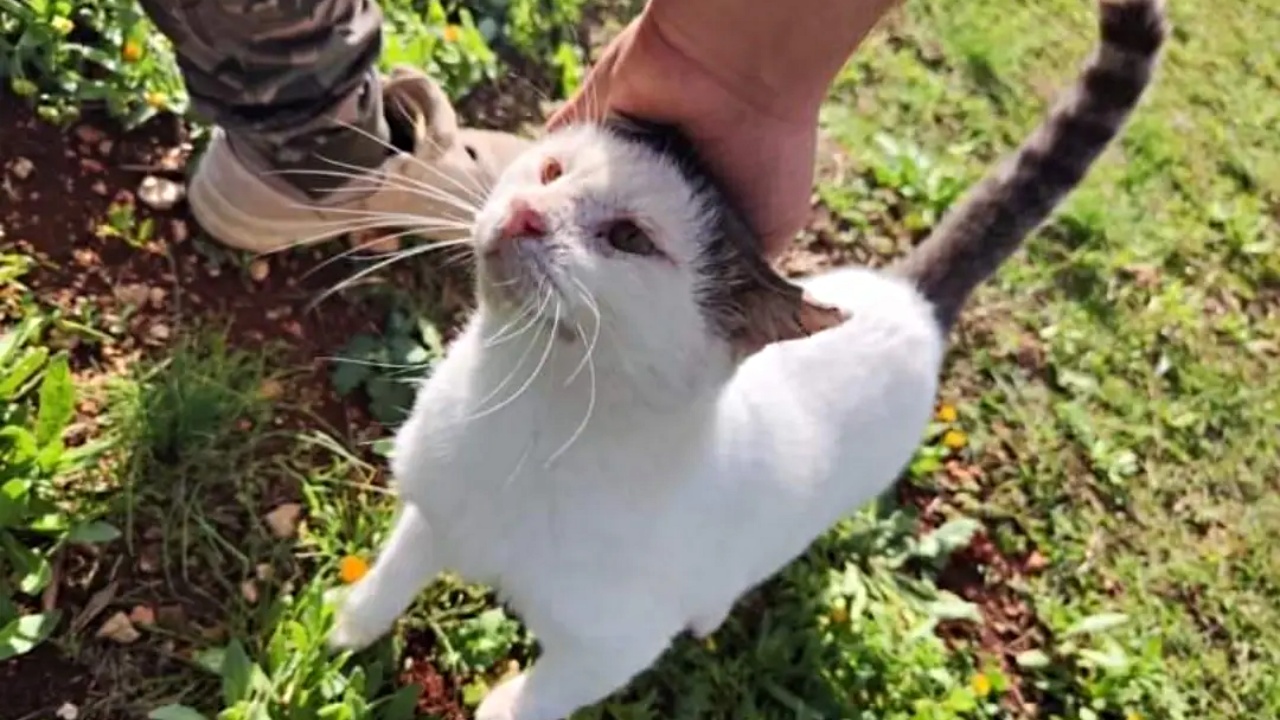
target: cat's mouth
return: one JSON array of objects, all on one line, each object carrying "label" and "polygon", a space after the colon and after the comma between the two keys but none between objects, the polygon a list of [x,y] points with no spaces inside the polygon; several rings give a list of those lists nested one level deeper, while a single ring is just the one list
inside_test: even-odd
[{"label": "cat's mouth", "polygon": [[549,292],[563,296],[562,289],[563,278],[556,258],[557,252],[553,244],[542,238],[529,237],[516,239],[493,246],[481,254],[481,265],[482,289],[494,299],[520,307],[530,302],[540,302]]}]

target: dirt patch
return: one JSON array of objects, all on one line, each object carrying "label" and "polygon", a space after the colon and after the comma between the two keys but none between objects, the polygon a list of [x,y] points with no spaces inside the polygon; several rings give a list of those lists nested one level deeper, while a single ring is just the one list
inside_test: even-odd
[{"label": "dirt patch", "polygon": [[[172,118],[160,118],[131,133],[120,133],[107,121],[92,116],[64,131],[37,120],[20,99],[0,94],[0,249],[32,257],[36,264],[21,281],[28,289],[0,288],[0,319],[12,322],[20,292],[90,331],[54,333],[53,343],[70,350],[77,388],[91,389],[108,376],[123,373],[142,358],[162,358],[196,326],[222,334],[231,349],[270,354],[271,366],[289,370],[270,391],[282,400],[276,422],[285,427],[322,428],[353,446],[384,433],[361,406],[338,397],[329,384],[330,359],[356,332],[378,332],[386,312],[379,304],[337,296],[308,311],[317,294],[352,272],[352,265],[339,263],[307,275],[343,245],[291,251],[258,263],[205,239],[181,199],[170,208],[154,209],[141,199],[143,182],[183,184],[194,148],[184,126]],[[90,687],[96,674],[61,657],[51,644],[0,666],[7,701],[0,716],[10,718],[53,713],[66,701],[82,707],[107,689]],[[98,403],[82,398],[73,434],[87,440],[98,419]],[[75,606],[96,588],[64,588],[59,606]],[[120,593],[146,593],[146,586],[126,579]],[[292,494],[287,487],[266,493],[278,500]]]},{"label": "dirt patch", "polygon": [[461,699],[461,692],[452,678],[443,674],[431,663],[420,658],[431,657],[433,641],[429,632],[411,632],[406,639],[405,648],[406,663],[399,679],[402,685],[419,685],[421,692],[416,708],[419,713],[445,720],[466,720],[468,715]]},{"label": "dirt patch", "polygon": [[[938,586],[979,607],[983,623],[947,622],[940,624],[938,634],[951,645],[966,644],[979,648],[983,654],[998,661],[1001,670],[1011,681],[1002,703],[1015,717],[1032,715],[1042,699],[1032,686],[1024,681],[1015,659],[1019,654],[1045,645],[1048,634],[1024,596],[1014,589],[1022,578],[1037,574],[1045,568],[1048,560],[1035,549],[1016,557],[1004,552],[993,540],[989,521],[988,527],[976,533],[968,545],[954,553],[938,576]],[[935,492],[904,481],[898,487],[899,500],[920,512],[918,534],[923,535],[943,525],[949,518],[942,510],[947,504],[949,494],[945,487]],[[952,460],[946,464],[945,476],[949,482],[970,483],[980,481],[983,474],[979,466]]]}]

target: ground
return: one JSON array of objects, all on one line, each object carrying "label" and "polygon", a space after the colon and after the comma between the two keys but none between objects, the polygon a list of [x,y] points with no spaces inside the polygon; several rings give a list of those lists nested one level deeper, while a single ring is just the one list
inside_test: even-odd
[{"label": "ground", "polygon": [[[1265,0],[1214,7],[1172,2],[1175,33],[1155,88],[1121,139],[1059,213],[981,293],[956,331],[936,420],[898,488],[823,537],[808,554],[741,602],[728,624],[705,643],[686,638],[634,684],[579,717],[1086,718],[1280,718],[1280,543],[1280,422],[1280,276],[1280,60],[1256,49],[1280,34],[1280,14]],[[62,350],[74,392],[61,458],[42,477],[73,537],[49,543],[28,528],[1,536],[0,549],[23,540],[40,555],[0,555],[0,616],[48,617],[32,650],[0,662],[1,718],[286,717],[466,718],[487,685],[537,656],[536,641],[482,589],[445,578],[426,594],[394,638],[355,658],[329,656],[320,645],[328,622],[318,594],[337,580],[343,556],[370,557],[389,518],[381,449],[408,394],[405,378],[426,371],[470,303],[465,265],[419,257],[314,303],[321,292],[369,264],[358,257],[332,261],[341,243],[257,261],[209,243],[181,204],[160,212],[136,200],[146,176],[182,182],[202,128],[164,114],[131,131],[93,112],[62,128],[36,117],[22,98],[0,96],[0,307],[6,331],[52,353],[45,376],[56,378]],[[851,60],[827,102],[812,223],[782,265],[796,275],[847,262],[880,264],[908,248],[997,156],[1025,135],[1089,50],[1093,18],[1088,2],[909,0]],[[489,125],[535,120],[556,86],[530,68],[531,80],[479,87],[464,104],[468,117]],[[21,365],[0,341],[0,420],[15,427],[38,388],[10,401]],[[592,9],[587,36],[599,42],[617,8]],[[0,649],[21,645],[2,627]]]}]

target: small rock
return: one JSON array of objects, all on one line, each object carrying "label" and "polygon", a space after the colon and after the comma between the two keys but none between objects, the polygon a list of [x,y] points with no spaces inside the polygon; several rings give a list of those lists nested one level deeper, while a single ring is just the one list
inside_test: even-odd
[{"label": "small rock", "polygon": [[135,628],[128,615],[121,611],[113,615],[105,621],[96,634],[98,638],[107,639],[120,644],[130,644],[137,641],[141,636],[140,632]]},{"label": "small rock", "polygon": [[101,180],[96,180],[91,186],[91,191],[100,196],[106,196],[109,194],[109,190],[105,182]]},{"label": "small rock", "polygon": [[257,258],[250,263],[249,270],[249,274],[252,280],[256,282],[262,282],[268,277],[270,270],[268,261],[264,258]]},{"label": "small rock", "polygon": [[149,289],[148,294],[148,298],[152,306],[157,309],[161,309],[164,305],[167,295],[167,291],[159,287],[154,287]]},{"label": "small rock", "polygon": [[185,187],[181,184],[171,180],[154,176],[147,176],[141,183],[137,192],[139,200],[153,209],[164,211],[171,209],[185,196]]},{"label": "small rock", "polygon": [[242,597],[250,604],[256,604],[259,598],[258,590],[253,580],[246,580],[241,583],[240,590]]},{"label": "small rock", "polygon": [[96,160],[89,158],[81,158],[80,163],[82,170],[96,174],[104,173],[106,169],[102,163]]},{"label": "small rock", "polygon": [[79,716],[79,707],[70,702],[65,702],[56,710],[55,715],[61,720],[76,720]]},{"label": "small rock", "polygon": [[290,538],[295,534],[302,507],[297,503],[284,503],[271,511],[264,517],[274,536],[283,539]]},{"label": "small rock", "polygon": [[154,574],[159,571],[161,563],[161,557],[158,547],[152,546],[147,546],[142,549],[138,558],[138,569],[145,574]]},{"label": "small rock", "polygon": [[1025,562],[1025,568],[1028,573],[1037,573],[1045,569],[1049,563],[1047,558],[1037,550],[1030,553]]},{"label": "small rock", "polygon": [[175,244],[185,242],[190,236],[188,226],[183,220],[175,219],[171,223],[171,239]]},{"label": "small rock", "polygon": [[77,138],[82,142],[89,145],[93,145],[103,141],[106,137],[106,133],[95,127],[86,124],[78,126],[74,131]]},{"label": "small rock", "polygon": [[151,608],[144,605],[136,605],[129,614],[130,621],[136,625],[148,626],[156,624],[156,612]]},{"label": "small rock", "polygon": [[260,385],[259,392],[260,397],[267,400],[276,400],[282,396],[284,389],[282,384],[279,380],[273,379],[267,379]]},{"label": "small rock", "polygon": [[160,322],[155,322],[149,329],[149,335],[154,339],[162,341],[169,339],[171,336],[171,329],[167,324]]},{"label": "small rock", "polygon": [[147,302],[149,297],[149,290],[145,285],[136,283],[120,286],[115,291],[116,297],[123,303],[134,306],[139,306]]},{"label": "small rock", "polygon": [[258,580],[263,581],[268,581],[274,576],[274,568],[268,563],[259,563],[255,569],[255,574]]},{"label": "small rock", "polygon": [[31,176],[34,171],[35,167],[34,163],[29,159],[25,157],[19,156],[10,163],[10,172],[19,180],[25,180]]},{"label": "small rock", "polygon": [[109,156],[114,147],[114,142],[110,139],[103,139],[98,145],[98,152],[103,156]]},{"label": "small rock", "polygon": [[184,609],[179,605],[169,605],[160,607],[157,613],[157,621],[160,626],[171,629],[176,629],[184,627],[187,621]]}]

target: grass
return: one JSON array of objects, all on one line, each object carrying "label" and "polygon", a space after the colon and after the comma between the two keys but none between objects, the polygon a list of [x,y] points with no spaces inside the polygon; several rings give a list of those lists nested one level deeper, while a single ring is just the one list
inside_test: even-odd
[{"label": "grass", "polygon": [[[1280,382],[1269,369],[1280,352],[1280,211],[1279,60],[1255,48],[1280,34],[1280,15],[1262,0],[1219,7],[1173,2],[1176,32],[1157,84],[1124,136],[1060,213],[981,294],[957,336],[939,415],[908,475],[916,495],[938,498],[927,512],[889,497],[850,518],[740,606],[726,626],[706,643],[685,638],[637,682],[579,718],[853,718],[954,720],[961,718],[1221,718],[1280,717],[1280,553],[1277,549]],[[418,687],[403,681],[405,650],[445,673],[469,709],[499,677],[537,656],[537,642],[482,589],[445,577],[425,593],[397,635],[354,657],[330,655],[321,645],[330,620],[321,593],[339,581],[339,559],[373,553],[391,518],[380,464],[356,443],[336,436],[273,388],[297,369],[227,345],[219,327],[192,325],[161,355],[74,392],[104,408],[98,421],[77,431],[94,442],[29,477],[63,520],[52,537],[19,528],[21,565],[1,559],[0,646],[30,652],[41,639],[108,680],[112,690],[80,709],[80,717],[230,718],[414,718]],[[848,65],[825,108],[824,130],[852,160],[821,180],[817,192],[838,220],[837,237],[889,256],[932,226],[963,189],[1028,132],[1093,42],[1093,15],[1088,3],[909,0]],[[165,49],[127,2],[29,3],[19,13],[0,0],[0,70],[56,120],[70,118],[99,92],[128,125],[158,110],[186,108]],[[552,29],[578,17],[580,3],[478,2],[446,17],[443,4],[386,2],[391,29],[385,60],[424,64],[458,96],[500,74],[514,51],[541,62],[567,92],[581,72],[579,53]],[[440,353],[440,318],[407,304],[391,313],[385,334],[353,336],[330,380],[343,394],[362,390],[377,417],[393,425],[405,405],[404,367],[427,367]],[[1027,642],[1010,649],[980,640],[1000,619],[948,591],[955,553],[976,572],[982,592],[1028,607]],[[20,292],[3,315],[50,320],[30,341],[51,388],[62,387],[58,336],[91,331],[59,319],[34,293]],[[66,389],[41,393],[34,373],[4,402],[5,438],[37,426],[44,405],[67,405]],[[85,588],[75,617],[45,619],[40,599],[56,569]],[[1037,572],[1003,573],[971,552],[986,537],[1004,558],[1040,558]],[[112,612],[125,613],[139,640],[113,643],[94,634]],[[103,80],[82,64],[90,45],[114,57]],[[6,253],[0,268],[6,283],[19,283],[26,259]],[[131,217],[105,221],[125,236],[139,235]],[[4,632],[21,615],[24,641]],[[5,455],[6,483],[20,465]]]},{"label": "grass", "polygon": [[[1084,614],[1122,613],[1110,659],[1061,656],[1032,676],[1060,702],[1065,718],[1131,710],[1145,717],[1271,717],[1280,713],[1280,686],[1272,669],[1280,658],[1280,560],[1271,528],[1278,515],[1276,410],[1280,409],[1280,384],[1275,377],[1279,232],[1274,220],[1280,198],[1280,141],[1274,132],[1280,64],[1253,51],[1256,40],[1280,29],[1280,17],[1263,2],[1245,2],[1214,9],[1174,1],[1175,35],[1157,85],[1126,133],[1060,214],[983,294],[953,358],[946,394],[957,402],[985,477],[976,494],[984,518],[1013,520],[1052,564],[1027,590],[1044,622],[1059,634]],[[823,188],[840,215],[852,224],[878,230],[866,217],[933,215],[934,207],[951,199],[945,177],[973,178],[1032,128],[1052,89],[1067,82],[1092,40],[1093,18],[1086,3],[954,3],[920,1],[848,67],[828,109],[826,128],[861,162],[856,179]],[[920,178],[892,171],[901,161],[873,141],[884,132],[928,160]],[[900,207],[868,206],[855,186],[887,187]]]}]

